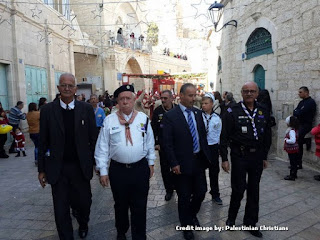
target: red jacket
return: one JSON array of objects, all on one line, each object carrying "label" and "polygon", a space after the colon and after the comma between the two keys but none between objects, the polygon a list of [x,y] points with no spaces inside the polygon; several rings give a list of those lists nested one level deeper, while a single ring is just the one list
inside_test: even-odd
[{"label": "red jacket", "polygon": [[10,123],[9,122],[6,116],[4,117],[0,117],[0,125],[4,125],[3,124],[5,125]]},{"label": "red jacket", "polygon": [[14,133],[11,134],[15,137],[13,138],[15,138],[16,148],[24,148],[25,142],[25,138],[23,134],[24,133],[22,133],[18,135],[17,135]]},{"label": "red jacket", "polygon": [[320,123],[319,125],[315,127],[311,130],[311,134],[315,136],[316,150],[315,155],[319,157],[320,157]]}]

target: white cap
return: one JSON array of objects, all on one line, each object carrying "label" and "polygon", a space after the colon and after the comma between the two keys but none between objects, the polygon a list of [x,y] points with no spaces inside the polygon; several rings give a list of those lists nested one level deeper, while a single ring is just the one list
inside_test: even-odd
[{"label": "white cap", "polygon": [[205,93],[204,97],[206,97],[211,98],[213,102],[215,101],[215,97],[214,96],[211,92],[206,92],[208,93]]},{"label": "white cap", "polygon": [[290,120],[291,116],[288,116],[285,121],[287,124],[288,126],[290,124]]}]

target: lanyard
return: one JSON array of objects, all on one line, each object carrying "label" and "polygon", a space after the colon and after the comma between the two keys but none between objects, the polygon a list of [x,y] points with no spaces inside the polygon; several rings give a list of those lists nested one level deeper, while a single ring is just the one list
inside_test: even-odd
[{"label": "lanyard", "polygon": [[214,112],[211,113],[209,118],[207,118],[207,116],[205,112],[203,112],[203,114],[206,120],[206,132],[208,135],[209,129],[209,125],[210,121],[213,116]]},{"label": "lanyard", "polygon": [[253,129],[255,139],[258,140],[258,135],[254,120],[255,117],[257,113],[257,108],[254,109],[254,112],[252,117],[243,103],[241,100],[241,105],[244,111],[251,121],[251,122]]}]

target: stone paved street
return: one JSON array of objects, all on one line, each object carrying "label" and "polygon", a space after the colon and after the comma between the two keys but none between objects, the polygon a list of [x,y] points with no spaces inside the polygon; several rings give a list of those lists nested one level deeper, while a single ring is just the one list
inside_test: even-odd
[{"label": "stone paved street", "polygon": [[[287,226],[289,231],[263,231],[264,239],[276,240],[287,239],[299,240],[303,239],[314,240],[320,239],[320,183],[312,179],[316,172],[305,167],[298,175],[298,179],[294,182],[282,180],[289,172],[287,162],[276,160],[270,160],[269,168],[263,172],[261,184],[260,217],[259,224],[269,226]],[[30,146],[27,151],[27,157],[15,158],[13,153],[9,159],[0,159],[0,239],[58,239],[54,221],[51,192],[50,185],[43,190],[37,181],[37,171],[33,163],[33,153]],[[183,239],[181,232],[175,230],[175,226],[179,224],[178,220],[176,196],[169,202],[164,201],[164,190],[158,164],[156,164],[156,172],[151,182],[148,205],[147,228],[148,239]],[[114,215],[112,194],[109,188],[103,189],[95,176],[92,181],[93,201],[89,226],[90,230],[87,239],[116,239],[116,234],[114,223]],[[221,195],[224,205],[218,206],[212,202],[209,193],[206,197],[198,217],[202,226],[212,227],[217,226],[224,226],[226,220],[231,191],[230,186],[230,175],[221,171],[220,178]],[[198,231],[194,234],[196,239],[256,239],[248,233],[243,231],[224,231],[220,233],[216,231],[202,232]],[[236,223],[241,227],[244,210],[243,201]],[[76,239],[78,225],[73,219]]]}]

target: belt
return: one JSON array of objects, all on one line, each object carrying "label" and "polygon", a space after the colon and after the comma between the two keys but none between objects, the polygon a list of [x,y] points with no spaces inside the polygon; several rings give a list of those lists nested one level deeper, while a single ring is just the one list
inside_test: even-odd
[{"label": "belt", "polygon": [[257,148],[244,146],[240,146],[240,150],[243,151],[253,153],[257,152],[259,150]]},{"label": "belt", "polygon": [[114,165],[121,167],[131,169],[129,168],[134,168],[140,166],[142,163],[143,165],[144,160],[146,160],[145,156],[144,158],[143,158],[140,160],[136,162],[128,164],[124,163],[121,163],[116,161],[112,159],[111,158],[111,163]]},{"label": "belt", "polygon": [[193,157],[195,158],[199,158],[201,156],[202,152],[200,151],[197,153],[193,153]]}]

